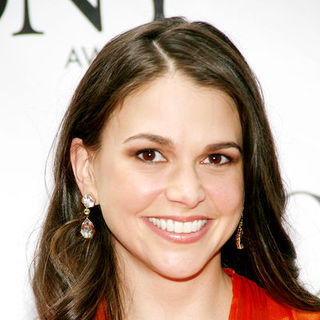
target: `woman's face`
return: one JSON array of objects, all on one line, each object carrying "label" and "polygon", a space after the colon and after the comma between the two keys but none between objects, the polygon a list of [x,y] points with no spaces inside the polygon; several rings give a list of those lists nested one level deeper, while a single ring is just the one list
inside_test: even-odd
[{"label": "woman's face", "polygon": [[210,261],[220,261],[220,249],[233,233],[236,228],[242,212],[243,196],[242,132],[237,109],[231,98],[221,91],[207,87],[200,87],[187,77],[176,72],[157,79],[146,85],[126,98],[109,121],[102,134],[102,147],[93,159],[93,171],[95,190],[105,220],[114,237],[116,251],[123,263],[149,269],[169,278],[180,279],[190,277],[198,272]]}]

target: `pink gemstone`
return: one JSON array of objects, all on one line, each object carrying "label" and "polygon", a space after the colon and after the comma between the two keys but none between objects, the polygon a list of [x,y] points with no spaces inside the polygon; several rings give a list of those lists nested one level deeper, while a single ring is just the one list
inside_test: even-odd
[{"label": "pink gemstone", "polygon": [[92,238],[95,232],[93,223],[87,218],[86,218],[82,224],[81,227],[81,231],[80,231],[83,237],[87,239]]}]

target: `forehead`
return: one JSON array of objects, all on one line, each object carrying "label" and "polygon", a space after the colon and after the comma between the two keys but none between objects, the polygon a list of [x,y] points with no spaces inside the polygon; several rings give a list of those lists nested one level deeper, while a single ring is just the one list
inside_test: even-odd
[{"label": "forehead", "polygon": [[242,141],[241,126],[236,105],[228,95],[220,90],[211,87],[200,86],[188,77],[177,72],[174,72],[156,79],[146,84],[125,98],[121,105],[115,111],[105,128],[106,134],[116,135],[123,138],[131,134],[136,134],[140,132],[147,132],[162,135],[170,135],[173,140],[178,140],[189,139],[191,135],[195,140],[208,139],[231,139],[240,144]]}]

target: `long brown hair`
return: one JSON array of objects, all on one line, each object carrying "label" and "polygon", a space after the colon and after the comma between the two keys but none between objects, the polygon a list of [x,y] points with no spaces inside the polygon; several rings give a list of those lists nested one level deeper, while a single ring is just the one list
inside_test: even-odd
[{"label": "long brown hair", "polygon": [[111,233],[104,221],[99,205],[94,208],[90,217],[96,227],[96,234],[92,240],[84,240],[79,232],[82,221],[80,195],[70,163],[70,149],[72,138],[81,138],[85,146],[94,150],[99,150],[101,133],[114,109],[118,107],[126,96],[144,84],[168,72],[170,65],[203,86],[210,86],[226,92],[236,103],[240,117],[243,135],[243,151],[245,195],[244,212],[244,251],[236,250],[233,237],[222,248],[222,266],[233,268],[237,272],[255,281],[279,302],[295,308],[307,310],[320,310],[320,301],[302,288],[297,280],[297,269],[295,265],[295,251],[291,241],[282,226],[282,219],[285,208],[286,197],[279,171],[273,140],[265,113],[263,99],[256,79],[242,55],[226,36],[214,27],[204,22],[188,22],[181,18],[171,18],[145,24],[116,37],[103,48],[90,67],[78,86],[62,123],[56,152],[54,172],[54,188],[35,262],[33,287],[40,319],[93,319],[98,305],[102,300],[106,301],[110,318],[118,320],[123,319],[121,285],[118,279],[116,258],[113,249]]}]

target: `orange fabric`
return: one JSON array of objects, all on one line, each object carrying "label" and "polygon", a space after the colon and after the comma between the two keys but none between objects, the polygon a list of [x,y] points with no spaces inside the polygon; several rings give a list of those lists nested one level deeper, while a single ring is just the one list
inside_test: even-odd
[{"label": "orange fabric", "polygon": [[[281,305],[274,300],[261,288],[251,281],[244,277],[237,274],[232,269],[226,269],[225,272],[232,278],[233,292],[233,297],[229,316],[229,320],[320,320],[320,312],[310,312],[300,311]],[[105,303],[101,303],[98,308],[95,320],[108,320],[105,316],[107,308]]]}]

